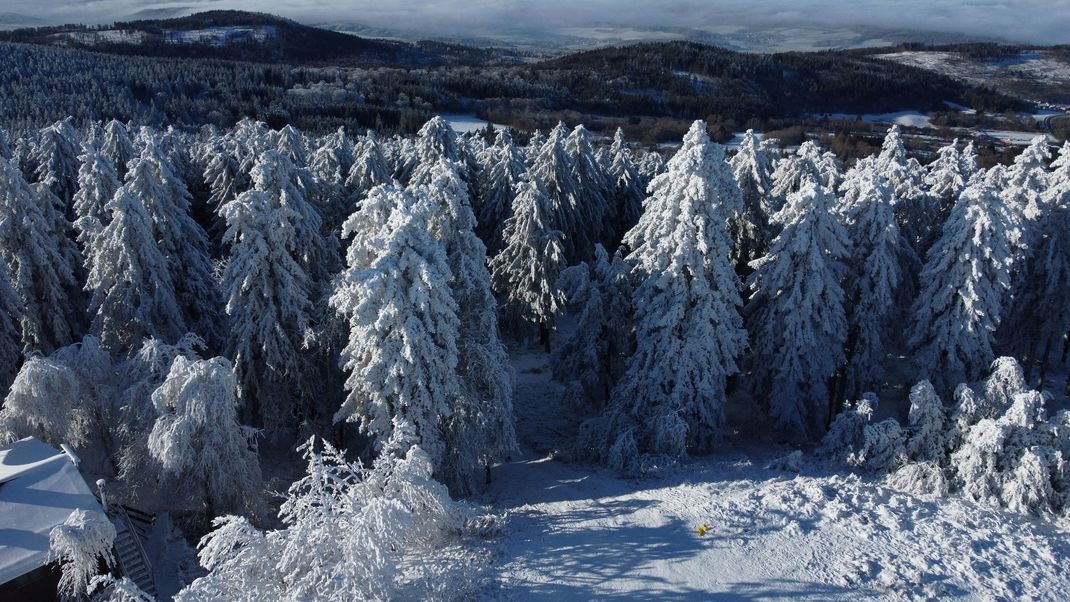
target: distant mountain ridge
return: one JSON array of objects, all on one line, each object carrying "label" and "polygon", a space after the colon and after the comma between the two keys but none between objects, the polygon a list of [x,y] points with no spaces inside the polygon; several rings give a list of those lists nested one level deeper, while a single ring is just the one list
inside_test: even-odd
[{"label": "distant mountain ridge", "polygon": [[303,25],[295,21],[270,14],[228,10],[218,10],[171,18],[123,21],[101,26],[67,25],[24,28],[0,33],[0,41],[71,47],[118,54],[180,58],[208,58],[257,62],[304,64],[331,64],[361,66],[384,65],[425,66],[487,62],[494,52],[437,42],[405,42],[361,37]]}]

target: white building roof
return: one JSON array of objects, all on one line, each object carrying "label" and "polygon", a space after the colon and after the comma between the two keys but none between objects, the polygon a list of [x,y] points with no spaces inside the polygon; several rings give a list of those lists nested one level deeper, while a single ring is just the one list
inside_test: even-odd
[{"label": "white building roof", "polygon": [[49,563],[49,534],[52,528],[63,523],[73,510],[80,509],[104,514],[99,504],[69,456],[36,439],[31,437],[0,448],[0,583],[5,583]]}]

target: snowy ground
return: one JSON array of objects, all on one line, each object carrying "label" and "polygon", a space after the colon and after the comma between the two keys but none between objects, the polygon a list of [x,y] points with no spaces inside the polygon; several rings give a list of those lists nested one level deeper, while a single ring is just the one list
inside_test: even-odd
[{"label": "snowy ground", "polygon": [[[555,459],[558,447],[567,443],[576,429],[577,413],[561,406],[561,388],[550,379],[546,357],[525,351],[513,355],[518,374],[516,404],[524,456],[496,469],[494,482],[481,501],[513,516],[495,551],[501,574],[500,585],[487,598],[566,600],[614,599],[727,600],[799,598],[813,600],[898,599],[1061,600],[1070,589],[1070,577],[1064,569],[1070,556],[1070,537],[1050,523],[975,506],[958,499],[928,500],[896,492],[872,480],[805,459],[799,474],[764,468],[789,450],[767,445],[751,448],[729,445],[726,450],[640,480],[621,479],[610,472]],[[704,523],[711,529],[701,537],[695,530]]]}]

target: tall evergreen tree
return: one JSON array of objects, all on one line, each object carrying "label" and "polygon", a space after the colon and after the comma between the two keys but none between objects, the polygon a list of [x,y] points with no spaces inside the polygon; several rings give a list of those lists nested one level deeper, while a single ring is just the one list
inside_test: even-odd
[{"label": "tall evergreen tree", "polygon": [[61,120],[39,131],[37,140],[29,157],[35,169],[34,177],[35,181],[44,184],[62,201],[65,215],[72,216],[70,205],[78,185],[79,153],[78,135],[69,120]]},{"label": "tall evergreen tree", "polygon": [[132,140],[128,130],[121,122],[113,119],[104,126],[104,134],[100,148],[101,153],[112,162],[120,179],[125,178],[128,163],[135,158],[136,154]]},{"label": "tall evergreen tree", "polygon": [[398,180],[407,184],[426,184],[428,176],[427,172],[432,169],[439,160],[443,159],[453,162],[458,162],[461,158],[456,134],[446,121],[439,116],[435,116],[423,125],[419,131],[414,143],[414,152],[402,157],[402,162],[399,166]]},{"label": "tall evergreen tree", "polygon": [[306,382],[307,366],[306,349],[311,338],[315,284],[308,274],[305,254],[310,252],[309,241],[302,238],[302,231],[308,229],[307,214],[302,213],[302,202],[296,202],[284,173],[290,162],[274,150],[263,153],[252,174],[254,187],[223,207],[222,212],[227,222],[225,242],[231,247],[222,279],[226,287],[226,309],[231,324],[227,348],[238,375],[241,395],[246,400],[249,416],[257,423],[274,429],[292,425],[294,418],[311,419],[312,409],[308,404],[308,390],[314,383]]},{"label": "tall evergreen tree", "polygon": [[592,249],[596,238],[591,236],[589,229],[592,225],[583,222],[581,210],[582,197],[578,183],[575,178],[571,159],[567,152],[565,142],[569,131],[560,123],[552,131],[534,159],[526,178],[537,182],[550,201],[547,216],[549,228],[561,232],[565,259],[569,265],[583,258],[586,249]]},{"label": "tall evergreen tree", "polygon": [[747,282],[753,293],[745,310],[753,343],[752,376],[757,390],[767,394],[771,413],[777,429],[787,438],[798,440],[818,437],[826,429],[830,418],[829,380],[844,362],[844,347],[848,330],[842,285],[850,243],[848,235],[831,210],[835,198],[827,187],[808,180],[798,192],[791,195],[783,208],[771,218],[773,223],[783,227],[765,255],[750,264],[754,271]]},{"label": "tall evergreen tree", "polygon": [[553,227],[553,208],[551,199],[538,181],[533,180],[520,183],[513,205],[513,214],[506,223],[504,231],[504,249],[490,261],[493,289],[504,300],[503,315],[509,331],[523,336],[532,328],[536,328],[544,348],[550,350],[550,334],[556,317],[564,308],[565,300],[563,294],[556,287],[556,282],[562,270],[566,267],[562,233]]},{"label": "tall evergreen tree", "polygon": [[88,273],[86,288],[91,294],[89,313],[92,319],[91,330],[104,346],[116,354],[135,353],[144,338],[154,337],[171,344],[176,342],[187,330],[175,293],[173,282],[166,258],[156,245],[151,221],[142,203],[124,187],[119,190],[106,207],[112,214],[108,222],[91,241],[86,254]]},{"label": "tall evergreen tree", "polygon": [[940,148],[937,152],[937,157],[928,167],[928,173],[925,178],[925,184],[929,195],[936,204],[936,218],[940,224],[947,216],[973,174],[965,171],[965,163],[958,149],[958,139],[950,144]]},{"label": "tall evergreen tree", "polygon": [[1010,284],[1009,275],[1013,254],[1009,233],[1014,227],[1007,223],[1007,211],[997,190],[982,180],[975,178],[961,196],[943,227],[943,235],[929,251],[921,276],[922,290],[912,309],[915,321],[910,341],[917,351],[916,360],[921,375],[945,393],[957,384],[977,379],[993,359],[992,344],[995,330],[999,323],[1006,294]]},{"label": "tall evergreen tree", "polygon": [[477,232],[487,247],[488,255],[496,254],[503,246],[502,234],[506,220],[511,216],[516,188],[522,180],[526,169],[525,160],[522,151],[513,144],[512,137],[505,128],[498,131],[495,143],[486,153],[487,163],[481,188],[483,196],[478,215]]},{"label": "tall evergreen tree", "polygon": [[348,174],[345,184],[348,190],[350,207],[355,208],[373,187],[388,184],[392,181],[391,171],[381,150],[374,133],[369,131],[365,137],[361,148]]},{"label": "tall evergreen tree", "polygon": [[848,292],[849,328],[845,394],[839,399],[860,399],[864,392],[877,392],[884,375],[884,358],[894,338],[891,328],[898,316],[897,310],[909,303],[909,269],[919,263],[909,243],[902,235],[894,215],[894,193],[889,185],[877,172],[873,162],[863,162],[864,167],[854,175],[854,183],[849,186],[857,191],[855,201],[845,208],[842,218],[852,243]]},{"label": "tall evergreen tree", "polygon": [[73,209],[76,220],[73,224],[78,232],[78,241],[85,250],[92,244],[92,237],[96,230],[107,224],[111,213],[107,205],[113,198],[120,185],[117,172],[109,159],[92,147],[87,147],[80,157],[81,163],[78,175],[78,189],[73,198]]},{"label": "tall evergreen tree", "polygon": [[296,167],[307,167],[308,163],[307,142],[302,133],[291,125],[289,123],[279,131],[276,150]]},{"label": "tall evergreen tree", "polygon": [[1047,196],[1049,202],[1058,203],[1064,194],[1070,190],[1070,141],[1066,141],[1061,148],[1056,158],[1051,165],[1051,172],[1049,178],[1050,184]]},{"label": "tall evergreen tree", "polygon": [[723,428],[727,378],[739,371],[736,362],[748,343],[740,314],[740,283],[730,259],[732,243],[726,228],[741,206],[740,193],[725,159],[723,147],[710,141],[704,121],[696,121],[685,137],[681,148],[668,164],[668,172],[654,179],[640,222],[624,239],[634,249],[628,258],[638,283],[634,297],[636,350],[603,418],[587,426],[592,454],[617,468],[631,471],[642,467],[644,456],[681,458],[690,450],[707,450],[716,442]]},{"label": "tall evergreen tree", "polygon": [[[349,339],[341,358],[349,376],[346,382],[347,398],[335,415],[335,421],[358,422],[362,431],[374,436],[380,448],[387,443],[401,423],[412,426],[415,443],[427,453],[438,477],[457,475],[446,468],[453,452],[443,431],[444,422],[450,417],[457,397],[465,394],[457,374],[458,360],[457,342],[460,325],[449,285],[452,278],[445,251],[429,231],[426,216],[408,199],[396,199],[389,219],[379,227],[375,254],[368,265],[352,265],[341,275],[330,305],[349,321]],[[393,195],[406,195],[398,189],[384,188],[382,192]],[[446,484],[464,491],[465,484],[448,480]]]},{"label": "tall evergreen tree", "polygon": [[469,203],[467,186],[458,173],[458,165],[441,159],[429,173],[429,184],[414,189],[414,196],[426,202],[430,231],[443,247],[451,275],[450,290],[456,304],[459,323],[457,347],[458,361],[457,369],[463,395],[457,398],[445,428],[452,452],[445,468],[450,474],[442,475],[463,493],[471,493],[475,484],[472,479],[478,467],[487,467],[516,449],[513,421],[512,390],[513,376],[505,349],[498,336],[498,318],[486,263],[486,249],[474,232],[475,218]]},{"label": "tall evergreen tree", "polygon": [[735,239],[734,254],[738,261],[744,264],[762,255],[772,238],[769,217],[774,211],[772,172],[772,159],[763,147],[760,138],[751,129],[744,134],[739,151],[730,161],[733,174],[742,194],[742,212],[734,221],[732,230]]},{"label": "tall evergreen tree", "polygon": [[22,344],[22,338],[19,321],[23,311],[22,305],[18,292],[11,286],[6,267],[0,270],[0,394],[6,397],[9,388],[17,373],[20,364]]},{"label": "tall evergreen tree", "polygon": [[71,292],[78,287],[76,275],[80,261],[76,246],[63,231],[57,231],[57,222],[62,220],[50,202],[42,202],[37,191],[24,180],[21,172],[8,160],[0,158],[0,214],[7,217],[0,220],[0,256],[10,276],[10,283],[18,295],[22,310],[19,317],[23,348],[48,353],[73,341],[79,333],[78,317],[82,308],[72,299]]},{"label": "tall evergreen tree", "polygon": [[624,234],[638,222],[643,210],[642,204],[645,197],[646,181],[642,176],[627,145],[622,128],[617,128],[612,144],[608,148],[605,167],[613,193],[611,197],[610,215],[612,216],[611,235],[607,242],[610,248],[615,248]]},{"label": "tall evergreen tree", "polygon": [[800,190],[807,181],[817,184],[827,182],[829,175],[822,173],[823,156],[820,148],[815,142],[807,140],[801,144],[795,154],[786,156],[777,161],[772,176],[772,193],[774,203],[769,207],[771,215],[781,209],[789,195]]},{"label": "tall evergreen tree", "polygon": [[208,239],[206,233],[190,214],[191,197],[183,181],[174,174],[168,161],[162,154],[153,137],[149,135],[143,138],[143,147],[138,158],[129,163],[125,188],[143,204],[152,222],[154,236],[160,249],[168,261],[168,269],[172,276],[176,292],[187,326],[209,341],[214,342],[218,332],[220,299],[218,286],[213,276],[213,266],[208,253]]},{"label": "tall evergreen tree", "polygon": [[896,198],[896,211],[901,230],[916,249],[922,247],[929,237],[935,215],[930,198],[924,192],[924,179],[926,174],[918,162],[908,156],[898,125],[893,125],[888,131],[882,145],[882,149],[876,160],[876,168],[881,177],[887,181]]},{"label": "tall evergreen tree", "polygon": [[581,124],[574,128],[565,141],[566,150],[569,155],[573,176],[579,189],[577,213],[579,223],[583,225],[591,242],[591,247],[579,249],[578,259],[587,259],[591,257],[594,249],[593,244],[614,238],[614,233],[609,230],[607,222],[614,217],[609,202],[612,194],[606,172],[596,158],[590,139],[590,134]]},{"label": "tall evergreen tree", "polygon": [[632,352],[634,343],[630,330],[619,326],[631,322],[632,288],[629,281],[630,267],[618,254],[610,258],[603,245],[596,245],[595,259],[587,264],[580,264],[586,269],[587,281],[582,298],[569,300],[583,304],[581,314],[568,340],[556,350],[553,360],[553,371],[556,379],[566,384],[573,401],[583,402],[600,409],[609,401],[613,386],[624,372],[625,362]]},{"label": "tall evergreen tree", "polygon": [[1007,319],[1000,329],[1002,352],[1021,358],[1027,377],[1031,375],[1035,367],[1039,367],[1039,390],[1043,386],[1052,352],[1059,350],[1070,330],[1070,304],[1066,304],[1066,293],[1070,288],[1070,188],[1057,199],[1050,201],[1047,209],[1039,218],[1035,249],[1028,259],[1015,286],[1015,292]]},{"label": "tall evergreen tree", "polygon": [[1045,197],[1048,187],[1047,161],[1050,157],[1046,136],[1037,136],[1016,158],[1014,163],[1007,172],[1006,179],[1001,192],[1004,202],[1021,225],[1023,249],[1026,253],[1034,245],[1039,234],[1037,222],[1045,208]]}]

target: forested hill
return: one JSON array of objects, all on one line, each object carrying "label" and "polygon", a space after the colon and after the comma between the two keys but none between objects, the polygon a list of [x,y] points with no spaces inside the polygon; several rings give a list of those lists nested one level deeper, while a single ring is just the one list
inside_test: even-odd
[{"label": "forested hill", "polygon": [[844,51],[767,54],[742,53],[692,42],[662,42],[591,50],[540,63],[535,69],[541,79],[568,79],[573,100],[590,112],[620,114],[721,115],[739,120],[757,116],[771,117],[805,113],[877,113],[913,108],[919,110],[939,110],[947,100],[985,111],[1015,108],[1015,102],[989,89],[964,84],[948,76]]},{"label": "forested hill", "polygon": [[503,53],[435,42],[414,43],[366,38],[308,26],[269,14],[226,10],[199,13],[179,18],[122,22],[102,26],[68,25],[17,29],[0,33],[0,41],[5,41],[77,48],[116,54],[176,58],[208,58],[243,61],[298,64],[329,64],[358,66],[399,65],[411,67],[450,64],[487,64]]},{"label": "forested hill", "polygon": [[586,123],[598,132],[624,127],[632,139],[648,143],[678,140],[692,119],[700,117],[728,133],[745,127],[766,131],[792,126],[809,116],[831,113],[859,114],[944,108],[947,101],[988,113],[1024,109],[1026,102],[969,82],[916,67],[847,52],[747,54],[695,43],[650,43],[588,51],[533,63],[519,61],[507,52],[434,43],[411,43],[367,39],[309,27],[268,15],[216,10],[179,19],[122,23],[105,27],[65,26],[0,32],[0,81],[0,128],[36,128],[73,115],[76,121],[116,119],[158,125],[228,127],[247,116],[277,127],[290,124],[318,133],[344,126],[354,129],[373,128],[383,133],[412,132],[435,113],[468,113],[525,130],[551,127],[560,120]]}]

